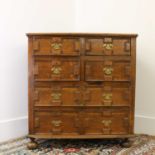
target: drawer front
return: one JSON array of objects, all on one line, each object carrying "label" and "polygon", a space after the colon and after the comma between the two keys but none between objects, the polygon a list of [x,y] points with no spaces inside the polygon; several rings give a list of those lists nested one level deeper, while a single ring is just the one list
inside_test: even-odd
[{"label": "drawer front", "polygon": [[103,111],[99,110],[90,110],[87,109],[83,110],[72,110],[66,111],[68,110],[56,111],[49,112],[41,111],[35,112],[34,127],[34,129],[35,133],[42,134],[59,134],[63,135],[67,134],[74,135],[93,135],[97,134],[104,135],[116,134],[114,135],[120,134],[118,135],[128,134],[129,132],[129,120],[128,111],[126,110],[105,109]]},{"label": "drawer front", "polygon": [[93,39],[89,38],[91,39],[86,39],[86,46],[85,44],[86,55],[130,55],[130,38],[91,38]]},{"label": "drawer front", "polygon": [[34,95],[34,105],[37,106],[74,106],[79,104],[80,100],[80,95],[79,88],[75,87],[57,87],[47,88],[49,87],[44,88],[40,87],[41,88],[35,88]]},{"label": "drawer front", "polygon": [[76,130],[75,125],[73,120],[75,119],[76,115],[76,113],[70,112],[63,112],[63,113],[56,111],[58,112],[54,111],[56,112],[35,112],[35,117],[34,121],[35,129],[35,133],[53,134],[63,134],[68,133],[72,134],[76,133]]},{"label": "drawer front", "polygon": [[34,55],[73,55],[77,56],[75,55],[80,55],[80,39],[78,38],[74,38],[58,37],[52,37],[50,38],[40,38],[33,40],[33,49]]},{"label": "drawer front", "polygon": [[86,129],[85,130],[85,134],[101,134],[105,135],[120,134],[118,135],[124,134],[128,134],[129,132],[129,116],[128,111],[124,110],[114,110],[104,109],[104,111],[100,113],[96,112],[86,112],[85,114],[85,118],[88,118],[84,120],[85,124],[88,124]]},{"label": "drawer front", "polygon": [[86,107],[93,106],[130,106],[131,100],[131,90],[129,86],[125,85],[121,84],[123,85],[119,85],[97,86],[91,86],[93,85],[81,87],[65,86],[60,86],[56,85],[51,87],[50,85],[45,87],[36,87],[34,91],[34,105],[37,106],[88,106]]},{"label": "drawer front", "polygon": [[130,63],[131,62],[125,61],[86,61],[85,64],[85,80],[88,81],[130,81],[131,68]]},{"label": "drawer front", "polygon": [[60,81],[79,81],[80,79],[80,61],[73,59],[56,59],[52,58],[54,59],[39,59],[35,61],[34,70],[35,80],[43,80]]},{"label": "drawer front", "polygon": [[84,92],[83,93],[84,98],[84,102],[86,106],[94,106],[92,105],[101,106],[130,106],[131,100],[131,89],[128,87],[122,87],[121,85],[116,87],[107,86],[101,87],[91,86],[87,87],[86,91]]}]

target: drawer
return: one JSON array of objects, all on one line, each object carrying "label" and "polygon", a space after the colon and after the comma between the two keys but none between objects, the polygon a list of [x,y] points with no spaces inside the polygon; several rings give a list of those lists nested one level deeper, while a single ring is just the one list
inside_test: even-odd
[{"label": "drawer", "polygon": [[96,61],[86,61],[85,64],[85,80],[88,81],[130,81],[131,71],[131,66],[129,61],[100,61],[94,60]]},{"label": "drawer", "polygon": [[68,55],[80,55],[80,39],[78,38],[61,37],[60,37],[52,37],[48,38],[37,38],[33,40],[33,51],[34,55],[65,55],[63,56]]},{"label": "drawer", "polygon": [[80,79],[80,61],[77,59],[60,59],[52,58],[54,59],[47,58],[43,58],[45,59],[37,59],[35,60],[34,69],[34,79],[37,81],[79,81]]},{"label": "drawer", "polygon": [[62,113],[57,111],[50,112],[46,112],[42,111],[43,112],[35,112],[35,113],[34,125],[35,133],[52,134],[63,134],[68,133],[72,134],[76,133],[76,130],[75,125],[73,120],[75,119],[76,115],[76,113],[67,111]]},{"label": "drawer", "polygon": [[86,55],[128,55],[132,54],[130,52],[131,45],[130,40],[130,38],[116,38],[106,37],[104,38],[90,38],[86,39],[86,46],[85,44]]},{"label": "drawer", "polygon": [[121,106],[131,106],[131,91],[130,87],[122,85],[114,86],[109,85],[107,86],[100,87],[94,86],[89,86],[87,87],[85,92],[83,92],[84,100],[85,105],[88,106]]},{"label": "drawer", "polygon": [[129,117],[128,113],[129,111],[125,109],[106,109],[102,110],[96,109],[71,110],[67,110],[63,109],[64,110],[56,111],[39,111],[35,112],[34,125],[34,127],[35,133],[40,134],[59,134],[64,135],[69,133],[71,135],[98,135],[96,134],[103,135],[108,135],[112,134],[117,135],[117,134],[121,135],[130,133],[129,132]]},{"label": "drawer", "polygon": [[85,134],[102,134],[107,135],[112,134],[110,135],[120,134],[118,135],[124,134],[128,134],[129,132],[129,115],[127,110],[104,109],[101,113],[99,113],[96,111],[91,111],[85,112],[85,114],[84,118],[88,118],[84,120],[85,124],[87,124],[87,128],[85,130]]},{"label": "drawer", "polygon": [[54,85],[56,86],[51,85],[44,87],[36,87],[34,90],[34,105],[37,106],[73,106],[71,107],[78,106],[88,106],[86,107],[93,106],[130,106],[131,100],[131,90],[129,86],[121,84],[117,85],[111,85],[113,84],[106,86],[91,86],[93,85],[76,87],[70,86],[64,86]]},{"label": "drawer", "polygon": [[80,92],[78,87],[74,87],[64,86],[58,87],[59,86],[55,87],[44,87],[46,88],[41,87],[35,88],[34,95],[34,105],[37,106],[74,106],[79,104],[80,100]]}]

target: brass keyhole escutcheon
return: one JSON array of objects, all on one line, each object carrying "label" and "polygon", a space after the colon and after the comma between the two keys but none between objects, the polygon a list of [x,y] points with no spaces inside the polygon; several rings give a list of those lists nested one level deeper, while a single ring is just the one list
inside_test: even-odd
[{"label": "brass keyhole escutcheon", "polygon": [[62,44],[60,43],[52,43],[51,46],[54,50],[60,50],[62,46]]},{"label": "brass keyhole escutcheon", "polygon": [[112,101],[112,93],[103,93],[103,95],[102,96],[104,101]]},{"label": "brass keyhole escutcheon", "polygon": [[80,106],[84,106],[86,104],[84,102],[80,102],[79,104]]},{"label": "brass keyhole escutcheon", "polygon": [[102,124],[105,124],[103,125],[107,127],[113,122],[111,120],[102,120]]},{"label": "brass keyhole escutcheon", "polygon": [[60,93],[52,93],[51,95],[53,100],[60,100],[60,98],[62,94]]},{"label": "brass keyhole escutcheon", "polygon": [[113,46],[113,44],[111,43],[105,43],[103,44],[103,48],[105,48],[107,50],[112,50]]},{"label": "brass keyhole escutcheon", "polygon": [[114,69],[111,67],[104,67],[103,70],[104,74],[109,75],[111,75]]},{"label": "brass keyhole escutcheon", "polygon": [[51,68],[52,74],[59,75],[61,73],[62,69],[62,68],[58,66],[55,66]]},{"label": "brass keyhole escutcheon", "polygon": [[55,126],[55,127],[59,127],[62,122],[61,120],[55,120],[51,121],[51,124]]}]

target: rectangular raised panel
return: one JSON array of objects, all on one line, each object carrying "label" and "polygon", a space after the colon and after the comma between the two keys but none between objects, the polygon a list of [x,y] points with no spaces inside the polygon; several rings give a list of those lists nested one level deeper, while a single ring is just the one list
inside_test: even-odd
[{"label": "rectangular raised panel", "polygon": [[90,38],[86,39],[85,49],[86,51],[86,55],[130,55],[130,48],[131,44],[130,42],[130,38],[117,38],[113,37],[115,38],[109,37],[104,37],[102,38]]},{"label": "rectangular raised panel", "polygon": [[131,71],[131,69],[130,62],[126,61],[111,61],[112,63],[110,64],[103,60],[104,61],[86,61],[85,64],[85,80],[88,81],[130,81]]},{"label": "rectangular raised panel", "polygon": [[78,38],[59,37],[53,37],[43,38],[45,37],[41,38],[43,37],[34,39],[33,44],[33,51],[34,55],[65,55],[63,56],[68,55],[80,55],[80,39]]},{"label": "rectangular raised panel", "polygon": [[103,117],[102,118],[102,113],[100,112],[87,111],[85,114],[85,118],[89,118],[89,122],[87,122],[88,125],[86,129],[85,134],[103,134],[102,131],[102,127],[103,129],[102,125],[102,121]]},{"label": "rectangular raised panel", "polygon": [[39,118],[40,122],[40,123],[39,127],[35,127],[35,133],[40,134],[51,134],[55,135],[60,134],[64,134],[68,133],[72,134],[76,133],[76,129],[77,130],[75,126],[75,122],[72,120],[75,120],[76,116],[76,113],[70,112],[63,112],[61,115],[57,116],[53,114],[55,112],[45,112],[39,111],[41,112],[35,112],[35,117]]},{"label": "rectangular raised panel", "polygon": [[50,88],[52,87],[48,87],[44,88],[35,88],[35,89],[38,93],[38,98],[34,101],[34,105],[37,106],[74,106],[79,105],[81,99],[80,99],[79,88],[77,87],[62,87],[59,89],[55,89],[54,87]]},{"label": "rectangular raised panel", "polygon": [[86,116],[84,117],[89,118],[88,126],[85,133],[89,135],[90,134],[103,134],[107,135],[112,134],[128,134],[129,132],[129,123],[130,123],[128,118],[129,114],[127,113],[130,111],[126,110],[117,110],[113,109],[109,110],[108,109],[104,109],[104,111],[111,111],[111,115],[109,116],[102,115],[102,113],[98,112],[91,112],[87,111]]},{"label": "rectangular raised panel", "polygon": [[33,43],[33,50],[36,51],[39,49],[39,41],[38,40],[34,40]]},{"label": "rectangular raised panel", "polygon": [[39,128],[40,126],[40,121],[39,117],[35,117],[34,124],[35,124],[35,128]]},{"label": "rectangular raised panel", "polygon": [[57,58],[49,59],[48,59],[44,58],[46,59],[41,59],[35,60],[35,66],[37,66],[37,74],[35,71],[35,80],[38,81],[72,81],[79,81],[80,79],[80,63],[78,59],[60,59],[62,58],[56,59]]},{"label": "rectangular raised panel", "polygon": [[[87,96],[87,100],[85,100],[85,105],[88,106],[94,106],[92,105],[101,106],[131,106],[131,89],[127,87],[129,86],[123,87],[120,85],[121,86],[114,87],[114,86],[109,90],[105,89],[104,86],[102,87],[91,86],[87,87],[87,91],[83,93],[83,94]],[[87,93],[88,92],[90,93]]]},{"label": "rectangular raised panel", "polygon": [[117,133],[121,134],[125,134],[129,133],[130,122],[129,119],[130,119],[129,116],[129,111],[120,110],[122,111],[117,110],[119,111],[113,111],[112,117],[112,121],[115,122],[111,124],[111,134],[119,134]]}]

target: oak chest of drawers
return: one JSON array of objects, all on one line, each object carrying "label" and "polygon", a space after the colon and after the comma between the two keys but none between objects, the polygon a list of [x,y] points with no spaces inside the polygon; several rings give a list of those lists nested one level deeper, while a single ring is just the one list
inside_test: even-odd
[{"label": "oak chest of drawers", "polygon": [[29,62],[29,136],[33,138],[105,138],[126,137],[133,134],[134,124],[134,111],[135,89],[136,38],[137,34],[96,34],[74,33],[29,33],[28,35]]}]

